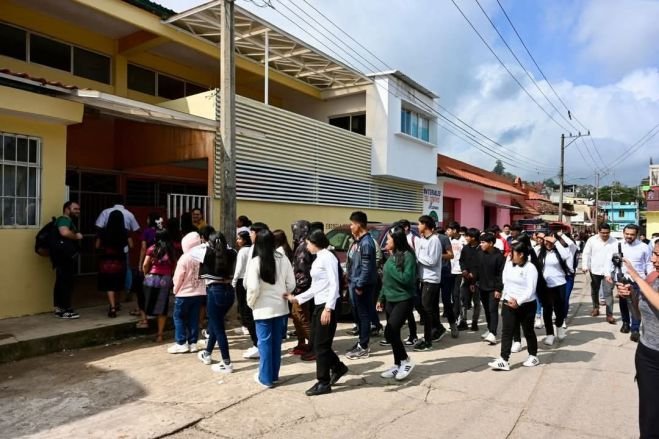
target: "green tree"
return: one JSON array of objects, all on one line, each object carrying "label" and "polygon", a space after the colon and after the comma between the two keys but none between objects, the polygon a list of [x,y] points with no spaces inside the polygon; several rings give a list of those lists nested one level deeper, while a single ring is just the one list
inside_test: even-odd
[{"label": "green tree", "polygon": [[501,160],[497,160],[495,166],[493,170],[494,173],[500,175],[504,175],[505,169],[505,168]]}]

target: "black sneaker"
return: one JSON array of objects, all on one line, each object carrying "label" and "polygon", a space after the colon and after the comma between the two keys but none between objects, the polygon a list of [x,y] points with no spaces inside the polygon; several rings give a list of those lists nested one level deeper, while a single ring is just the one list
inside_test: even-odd
[{"label": "black sneaker", "polygon": [[418,342],[418,338],[409,336],[404,342],[405,345],[408,346],[413,346]]},{"label": "black sneaker", "polygon": [[432,341],[434,342],[438,342],[446,335],[447,331],[441,324],[439,330],[435,331],[432,336]]},{"label": "black sneaker", "polygon": [[379,341],[379,345],[384,346],[390,346],[391,344],[390,342],[385,339],[383,339]]},{"label": "black sneaker", "polygon": [[623,322],[622,327],[621,325],[620,332],[623,333],[629,333],[630,331],[630,327],[629,323]]},{"label": "black sneaker", "polygon": [[308,396],[315,396],[332,393],[331,392],[331,385],[325,384],[323,384],[318,382],[304,393]]},{"label": "black sneaker", "polygon": [[369,348],[363,349],[358,343],[357,347],[346,354],[346,358],[353,360],[358,359],[366,358],[369,357],[370,352]]},{"label": "black sneaker", "polygon": [[637,331],[632,331],[630,336],[630,340],[636,343],[638,343],[640,339],[640,333]]},{"label": "black sneaker", "polygon": [[346,334],[354,336],[359,335],[359,330],[357,326],[352,327],[354,328],[345,331],[346,333]]},{"label": "black sneaker", "polygon": [[54,313],[55,317],[63,319],[78,319],[81,317],[78,313],[71,309],[69,310],[65,310],[57,309]]},{"label": "black sneaker", "polygon": [[469,327],[468,323],[464,320],[463,320],[457,325],[458,330],[468,330],[469,328]]},{"label": "black sneaker", "polygon": [[477,332],[479,330],[478,326],[479,325],[474,323],[474,324],[471,325],[470,330],[474,332]]},{"label": "black sneaker", "polygon": [[454,323],[450,325],[450,329],[451,337],[453,338],[457,338],[459,337],[459,333],[458,326]]},{"label": "black sneaker", "polygon": [[346,350],[346,353],[350,352],[354,350],[358,347],[358,343],[355,343],[355,344],[351,346],[351,347]]},{"label": "black sneaker", "polygon": [[331,372],[330,385],[332,385],[336,384],[339,380],[341,378],[348,372],[348,367],[343,363],[339,363],[339,365],[336,370],[335,370]]},{"label": "black sneaker", "polygon": [[383,328],[381,327],[371,327],[371,330],[370,335],[373,337],[377,337],[382,336],[383,332]]},{"label": "black sneaker", "polygon": [[426,343],[424,339],[420,339],[414,346],[413,350],[416,351],[430,351],[432,348],[432,343]]}]

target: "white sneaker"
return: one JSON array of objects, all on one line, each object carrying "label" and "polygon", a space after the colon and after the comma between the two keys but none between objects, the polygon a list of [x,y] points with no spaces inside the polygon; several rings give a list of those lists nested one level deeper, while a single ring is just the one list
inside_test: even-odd
[{"label": "white sneaker", "polygon": [[544,325],[543,320],[541,316],[536,315],[534,326],[535,329],[539,329],[543,328]]},{"label": "white sneaker", "polygon": [[200,349],[206,349],[208,342],[208,340],[204,338],[199,340],[198,339],[197,346]]},{"label": "white sneaker", "polygon": [[489,333],[488,334],[484,339],[483,341],[487,342],[491,345],[496,345],[497,342],[495,334]]},{"label": "white sneaker", "polygon": [[481,334],[481,338],[484,339],[488,338],[486,337],[491,333],[489,332],[491,331],[487,330]]},{"label": "white sneaker", "polygon": [[567,329],[567,325],[565,321],[564,322],[562,326],[563,329]]},{"label": "white sneaker", "polygon": [[401,363],[399,367],[398,372],[395,376],[395,379],[399,381],[404,379],[409,376],[409,375],[413,369],[414,369],[415,365],[409,357],[407,358],[409,359],[401,361]]},{"label": "white sneaker", "polygon": [[189,352],[191,353],[195,353],[199,351],[199,348],[197,344],[195,343],[191,344],[189,344]]},{"label": "white sneaker", "polygon": [[557,337],[559,341],[561,341],[565,339],[567,335],[566,333],[566,329],[562,327],[558,327],[560,328],[557,328]]},{"label": "white sneaker", "polygon": [[553,345],[555,340],[555,336],[553,335],[548,335],[544,338],[543,343],[546,345],[551,346]]},{"label": "white sneaker", "polygon": [[510,369],[509,363],[503,359],[502,358],[498,358],[488,363],[488,366],[495,370],[509,371]]},{"label": "white sneaker", "polygon": [[206,350],[203,350],[199,351],[197,356],[200,361],[204,364],[206,365],[210,365],[212,361],[211,356]]},{"label": "white sneaker", "polygon": [[387,379],[395,378],[399,371],[399,366],[395,365],[380,374],[381,377]]},{"label": "white sneaker", "polygon": [[187,343],[184,344],[175,344],[171,346],[167,349],[167,352],[171,354],[178,354],[191,352]]},{"label": "white sneaker", "polygon": [[226,364],[222,361],[218,363],[211,366],[211,370],[214,372],[228,374],[233,372],[233,364]]},{"label": "white sneaker", "polygon": [[511,353],[517,353],[521,352],[522,348],[522,346],[521,342],[513,342],[512,346],[511,347]]},{"label": "white sneaker", "polygon": [[259,374],[257,371],[253,376],[254,381],[260,386],[264,389],[269,389],[272,387],[262,383],[259,378]]},{"label": "white sneaker", "polygon": [[203,338],[206,339],[208,339],[210,335],[209,336],[209,331],[208,333],[207,329],[202,329],[201,333]]},{"label": "white sneaker", "polygon": [[532,367],[536,366],[541,363],[540,362],[538,357],[533,355],[529,355],[529,356],[527,359],[523,364],[523,366],[528,367]]},{"label": "white sneaker", "polygon": [[250,336],[249,332],[248,328],[247,328],[243,326],[241,327],[242,333],[242,335],[248,336],[249,334]]},{"label": "white sneaker", "polygon": [[243,358],[246,359],[259,359],[260,357],[259,351],[257,347],[256,346],[252,346],[252,347],[246,350],[243,354]]}]

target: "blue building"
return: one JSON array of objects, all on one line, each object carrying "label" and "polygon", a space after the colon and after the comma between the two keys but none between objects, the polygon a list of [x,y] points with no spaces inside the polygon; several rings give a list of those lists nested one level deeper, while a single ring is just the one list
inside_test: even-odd
[{"label": "blue building", "polygon": [[600,206],[600,210],[604,213],[606,222],[609,223],[614,231],[622,231],[626,225],[631,223],[638,224],[639,218],[638,206],[636,202],[615,202],[613,203],[602,203]]}]

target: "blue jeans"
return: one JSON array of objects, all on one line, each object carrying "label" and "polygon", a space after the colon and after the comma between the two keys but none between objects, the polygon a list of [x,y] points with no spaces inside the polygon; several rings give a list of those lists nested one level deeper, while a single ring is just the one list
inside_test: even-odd
[{"label": "blue jeans", "polygon": [[[623,323],[630,324],[630,328],[632,332],[640,332],[640,324],[641,320],[640,315],[636,315],[636,313],[633,306],[631,297],[627,298],[620,297],[620,308],[621,316]],[[633,283],[632,286],[632,295],[637,298],[640,296],[640,290],[637,284]],[[630,309],[631,311],[631,320],[630,317]]]},{"label": "blue jeans", "polygon": [[353,310],[353,314],[355,318],[355,322],[359,330],[359,345],[364,349],[368,348],[370,337],[371,324],[373,321],[373,317],[374,309],[370,310],[375,307],[373,300],[374,286],[369,285],[362,288],[362,294],[357,294],[354,286],[350,285],[349,289]]},{"label": "blue jeans", "polygon": [[259,356],[260,354],[258,378],[261,383],[268,386],[272,386],[273,382],[279,380],[279,374],[281,362],[281,350],[282,336],[287,319],[287,315],[268,319],[259,320],[255,320],[256,329],[258,341]]},{"label": "blue jeans", "polygon": [[565,305],[564,303],[565,307],[564,315],[566,319],[568,314],[569,308],[569,302],[572,290],[573,290],[575,280],[575,276],[576,275],[573,274],[566,276],[566,284]]},{"label": "blue jeans", "polygon": [[225,329],[225,317],[235,301],[235,293],[233,288],[230,284],[214,283],[206,286],[207,296],[207,308],[209,331],[209,335],[206,350],[209,354],[212,353],[214,347],[217,341],[219,345],[222,358],[226,365],[230,362],[229,347]]},{"label": "blue jeans", "polygon": [[194,296],[190,297],[176,297],[174,307],[173,317],[175,332],[175,340],[177,344],[196,344],[198,340],[199,328],[199,321],[200,309],[205,297],[203,296]]}]

